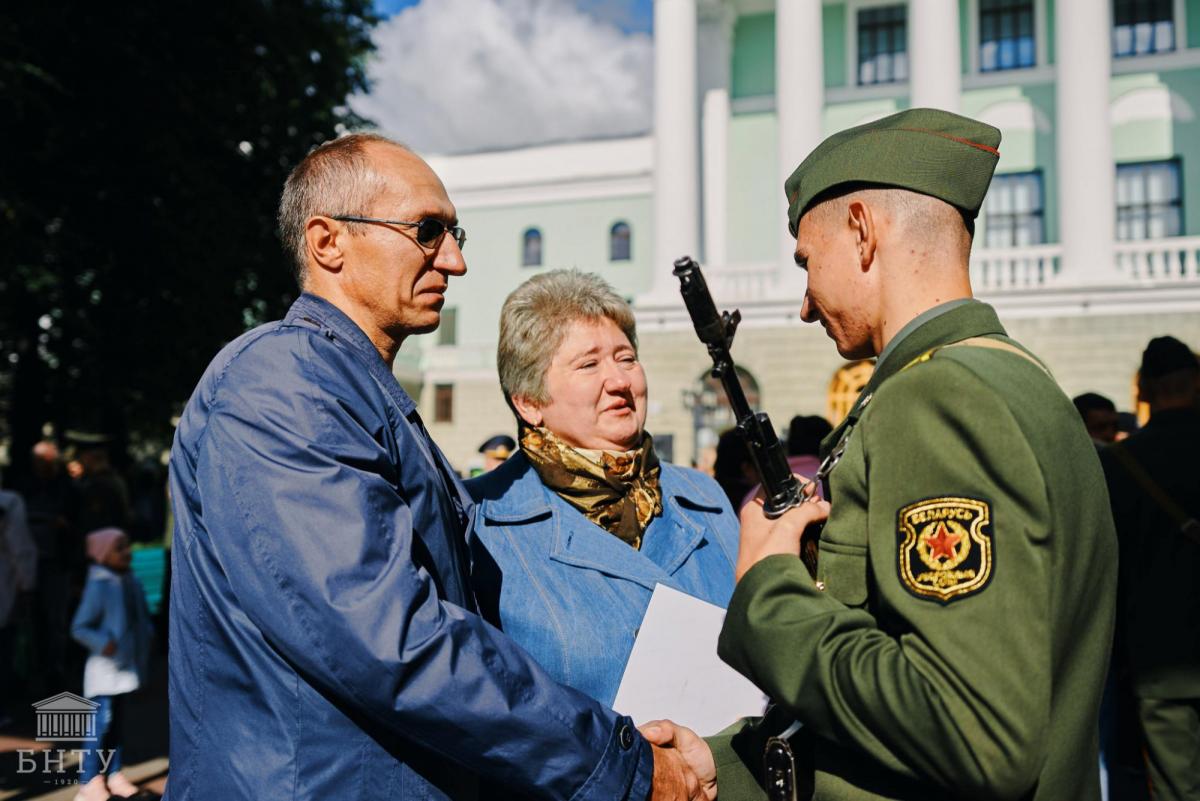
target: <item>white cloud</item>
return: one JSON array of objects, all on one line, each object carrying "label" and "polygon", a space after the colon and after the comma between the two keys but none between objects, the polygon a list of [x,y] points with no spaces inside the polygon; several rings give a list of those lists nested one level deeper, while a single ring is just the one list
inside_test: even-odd
[{"label": "white cloud", "polygon": [[648,34],[627,33],[580,10],[568,0],[425,0],[378,25],[374,35],[378,50],[369,69],[373,91],[350,101],[356,112],[374,121],[381,129],[424,153],[449,153],[646,132],[650,128],[653,91],[653,44]]}]

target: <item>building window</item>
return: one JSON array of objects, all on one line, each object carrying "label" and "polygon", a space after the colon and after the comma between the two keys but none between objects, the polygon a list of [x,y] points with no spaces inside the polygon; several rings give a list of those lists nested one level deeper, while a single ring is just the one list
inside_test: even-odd
[{"label": "building window", "polygon": [[1041,171],[996,175],[986,196],[984,207],[985,248],[1001,248],[1027,246],[1041,244],[1045,241],[1044,226],[1044,201]]},{"label": "building window", "polygon": [[1174,0],[1114,0],[1113,11],[1113,57],[1123,57],[1167,52],[1175,50]]},{"label": "building window", "polygon": [[1180,162],[1176,160],[1118,165],[1116,180],[1117,226],[1116,234],[1119,240],[1143,240],[1179,236],[1183,235],[1183,216]]},{"label": "building window", "polygon": [[540,266],[542,263],[542,235],[539,229],[535,228],[529,228],[524,231],[522,238],[522,266],[528,267],[533,266]]},{"label": "building window", "polygon": [[437,344],[441,346],[452,346],[457,344],[457,311],[456,307],[446,307],[441,310]]},{"label": "building window", "polygon": [[613,224],[610,230],[610,261],[629,261],[631,257],[631,228],[626,222],[620,221]]},{"label": "building window", "polygon": [[984,72],[1034,67],[1036,61],[1034,26],[1034,0],[980,0],[980,70]]},{"label": "building window", "polygon": [[906,39],[906,5],[893,5],[858,10],[857,21],[858,51],[857,57],[858,85],[867,85],[905,81],[908,77],[908,69]]},{"label": "building window", "polygon": [[434,422],[439,423],[449,423],[453,422],[453,408],[454,388],[452,384],[435,384],[434,403]]}]

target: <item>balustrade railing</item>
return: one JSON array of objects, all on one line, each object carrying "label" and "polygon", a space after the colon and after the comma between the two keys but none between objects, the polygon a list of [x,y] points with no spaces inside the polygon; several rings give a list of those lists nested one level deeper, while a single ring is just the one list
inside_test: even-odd
[{"label": "balustrade railing", "polygon": [[715,300],[726,304],[741,302],[766,300],[772,298],[779,278],[779,271],[773,263],[736,264],[704,269],[705,279]]},{"label": "balustrade railing", "polygon": [[1124,278],[1137,284],[1183,282],[1200,280],[1200,237],[1178,237],[1154,240],[1117,242],[1115,249],[1115,261],[1117,273]]},{"label": "balustrade railing", "polygon": [[970,267],[973,286],[980,291],[997,291],[1031,289],[1045,286],[1054,282],[1061,268],[1062,245],[1050,244],[1015,248],[991,249],[978,249],[973,252],[970,262]]}]

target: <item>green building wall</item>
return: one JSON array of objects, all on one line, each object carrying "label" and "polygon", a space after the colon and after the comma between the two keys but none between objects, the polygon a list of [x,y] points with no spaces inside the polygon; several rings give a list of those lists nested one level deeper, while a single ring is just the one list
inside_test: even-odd
[{"label": "green building wall", "polygon": [[[1181,161],[1185,235],[1200,234],[1200,201],[1190,196],[1187,188],[1200,185],[1200,67],[1167,69],[1155,72],[1125,72],[1125,61],[1111,81],[1110,98],[1114,103],[1130,92],[1157,89],[1170,92],[1173,115],[1115,123],[1112,130],[1114,163],[1121,164],[1177,158]],[[735,113],[730,126],[729,176],[729,252],[731,263],[765,261],[775,258],[780,175],[784,172],[777,164],[777,122],[772,110]],[[997,174],[1040,171],[1043,183],[1046,242],[1057,242],[1060,235],[1055,127],[1057,118],[1056,86],[1051,73],[1013,72],[1014,84],[963,90],[960,109],[965,115],[986,117],[1002,104],[1009,106],[1003,115],[1032,120],[1033,125],[1005,129]],[[762,13],[739,17],[734,30],[732,95],[735,100],[774,94],[774,14]],[[847,88],[846,43],[849,10],[844,3],[824,3],[822,21],[826,89]],[[826,135],[909,106],[909,97],[903,96],[826,104],[821,124]],[[1044,0],[1039,35],[1044,37],[1048,61],[1054,64],[1055,0]],[[968,16],[973,5],[969,0],[959,0],[963,72],[968,73],[972,45]],[[1185,20],[1195,20],[1186,33],[1187,46],[1200,48],[1200,0],[1186,0]]]},{"label": "green building wall", "polygon": [[[650,195],[470,209],[461,210],[459,219],[470,235],[464,253],[468,268],[467,276],[451,280],[445,306],[457,308],[457,345],[494,347],[499,318],[500,302],[521,282],[542,271],[559,268],[574,268],[600,274],[627,298],[650,289],[653,242],[651,227],[652,208]],[[621,220],[631,227],[631,260],[612,262],[608,261],[610,227]],[[542,267],[521,267],[523,231],[536,227],[542,234]],[[437,337],[433,335],[414,345],[432,346]]]}]

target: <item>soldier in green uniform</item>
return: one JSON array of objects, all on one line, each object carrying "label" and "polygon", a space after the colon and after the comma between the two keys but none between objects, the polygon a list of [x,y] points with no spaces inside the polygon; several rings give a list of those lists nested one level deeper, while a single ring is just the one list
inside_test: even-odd
[{"label": "soldier in green uniform", "polygon": [[1147,427],[1102,452],[1101,459],[1108,479],[1121,553],[1121,582],[1119,626],[1122,657],[1129,666],[1155,801],[1183,801],[1200,798],[1200,521],[1200,363],[1187,345],[1172,337],[1156,337],[1144,350],[1139,376],[1139,397],[1151,407]]},{"label": "soldier in green uniform", "polygon": [[[795,720],[803,725],[791,738],[801,784],[811,784],[814,799],[1031,799],[1045,801],[1099,798],[1097,717],[1114,625],[1116,544],[1100,462],[1075,409],[1037,358],[1007,336],[993,308],[972,298],[967,266],[973,226],[998,158],[999,130],[947,112],[917,108],[836,134],[816,148],[785,183],[797,264],[809,274],[801,317],[822,324],[845,359],[878,358],[876,370],[847,417],[824,442],[831,510],[820,537],[818,575],[812,578],[796,555],[803,527],[825,515],[824,503],[807,503],[772,522],[753,504],[743,511],[737,584],[719,643],[720,656],[771,696],[776,705],[764,720],[710,741],[720,800],[761,798],[763,741]],[[675,742],[705,772],[703,748],[684,733]]]}]

